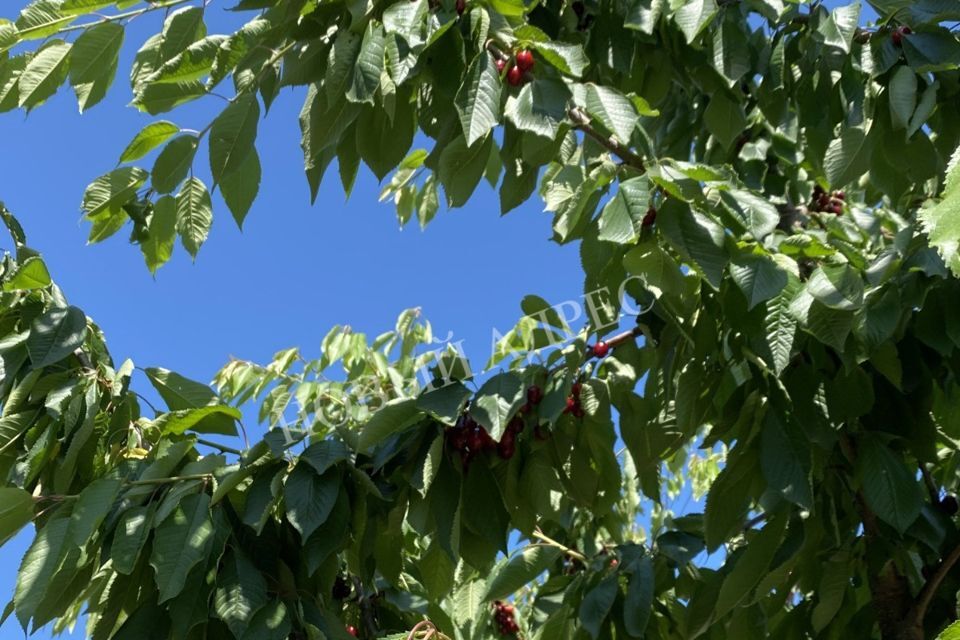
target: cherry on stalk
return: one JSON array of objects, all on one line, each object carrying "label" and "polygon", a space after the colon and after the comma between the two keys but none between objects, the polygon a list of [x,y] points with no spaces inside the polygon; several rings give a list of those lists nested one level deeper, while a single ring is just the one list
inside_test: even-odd
[{"label": "cherry on stalk", "polygon": [[455,6],[458,16],[462,16],[466,9],[466,0],[456,0]]},{"label": "cherry on stalk", "polygon": [[517,66],[511,66],[507,73],[507,79],[510,85],[515,87],[520,86],[523,82],[523,71]]},{"label": "cherry on stalk", "polygon": [[506,66],[506,61],[502,59],[498,58],[497,58],[495,62],[495,63],[498,73],[503,73],[504,70]]},{"label": "cherry on stalk", "polygon": [[896,28],[891,35],[891,39],[894,45],[898,47],[902,46],[903,38],[913,33],[911,28],[905,25],[901,25]]},{"label": "cherry on stalk", "polygon": [[345,629],[348,634],[354,637],[358,637],[358,631],[355,627],[351,625],[347,625]]},{"label": "cherry on stalk", "polygon": [[349,597],[351,593],[351,588],[346,579],[342,576],[337,576],[332,591],[333,598],[337,600],[343,600]]},{"label": "cherry on stalk", "polygon": [[542,391],[539,386],[533,385],[527,389],[527,399],[529,404],[534,405],[538,405],[542,401],[543,395]]},{"label": "cherry on stalk", "polygon": [[657,209],[651,206],[647,211],[642,220],[642,227],[650,227],[655,223],[657,215]]},{"label": "cherry on stalk", "polygon": [[609,344],[603,341],[600,341],[592,347],[592,355],[597,358],[603,358],[609,353],[610,349]]},{"label": "cherry on stalk", "polygon": [[577,400],[572,396],[568,396],[566,400],[566,405],[563,413],[572,413],[578,404]]},{"label": "cherry on stalk", "polygon": [[532,53],[528,50],[521,50],[516,55],[516,64],[519,69],[524,72],[532,70],[535,63]]},{"label": "cherry on stalk", "polygon": [[519,631],[519,626],[514,618],[515,610],[513,606],[503,603],[500,601],[495,601],[494,606],[494,617],[499,629],[500,634],[505,636],[510,635],[516,636]]}]

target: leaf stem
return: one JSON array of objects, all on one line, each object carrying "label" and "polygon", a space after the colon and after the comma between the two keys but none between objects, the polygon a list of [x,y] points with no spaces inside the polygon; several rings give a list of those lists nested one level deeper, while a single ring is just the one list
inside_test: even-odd
[{"label": "leaf stem", "polygon": [[538,527],[533,533],[532,536],[550,546],[556,547],[562,551],[568,556],[585,564],[588,562],[588,558],[581,553],[568,547],[544,534]]},{"label": "leaf stem", "polygon": [[201,480],[208,480],[213,478],[212,474],[194,474],[190,475],[176,476],[163,478],[128,481],[124,484],[128,486],[148,486],[190,481]]},{"label": "leaf stem", "polygon": [[217,443],[206,439],[198,438],[196,443],[198,444],[217,449],[222,452],[237,455],[244,455],[241,450]]}]

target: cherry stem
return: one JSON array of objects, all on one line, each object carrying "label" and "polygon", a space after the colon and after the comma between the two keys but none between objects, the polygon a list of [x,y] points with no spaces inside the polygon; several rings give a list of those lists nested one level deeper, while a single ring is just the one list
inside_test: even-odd
[{"label": "cherry stem", "polygon": [[[643,330],[639,325],[637,327],[614,336],[605,341],[606,345],[612,350],[624,343],[632,340],[639,336],[643,335]],[[586,352],[587,357],[594,357],[593,347],[588,345]]]}]

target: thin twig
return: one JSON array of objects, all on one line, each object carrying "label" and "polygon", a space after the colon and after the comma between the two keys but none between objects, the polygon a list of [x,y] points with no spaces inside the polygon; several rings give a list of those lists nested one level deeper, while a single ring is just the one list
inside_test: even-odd
[{"label": "thin twig", "polygon": [[578,107],[573,107],[568,112],[568,116],[576,128],[580,130],[617,156],[627,165],[642,173],[646,171],[644,159],[614,137],[603,135],[592,126],[589,116]]},{"label": "thin twig", "polygon": [[923,586],[911,611],[911,619],[916,626],[921,627],[928,608],[940,586],[951,570],[960,560],[960,544],[947,556],[943,559],[929,579]]},{"label": "thin twig", "polygon": [[557,548],[564,552],[568,556],[585,564],[588,562],[588,558],[579,552],[566,546],[559,542],[547,536],[538,528],[533,531],[533,537],[549,545]]},{"label": "thin twig", "polygon": [[171,0],[167,2],[152,4],[146,7],[124,13],[112,15],[102,15],[101,19],[91,22],[87,22],[82,24],[72,25],[62,28],[57,31],[58,34],[85,29],[101,24],[123,20],[128,18],[132,19],[146,13],[162,9],[166,9],[193,1],[194,0]]}]

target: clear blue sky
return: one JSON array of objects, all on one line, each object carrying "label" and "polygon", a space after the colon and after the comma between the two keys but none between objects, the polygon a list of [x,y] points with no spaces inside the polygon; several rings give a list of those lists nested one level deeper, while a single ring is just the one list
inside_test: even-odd
[{"label": "clear blue sky", "polygon": [[[179,246],[173,260],[153,278],[145,268],[138,248],[127,243],[127,229],[103,244],[86,246],[88,226],[80,222],[79,204],[86,184],[112,168],[127,141],[152,118],[126,106],[131,94],[125,78],[135,49],[158,28],[154,18],[143,18],[130,25],[117,83],[107,100],[82,117],[68,88],[26,118],[20,111],[1,115],[0,199],[24,222],[30,245],[40,250],[71,303],[82,308],[103,327],[115,359],[131,358],[140,366],[165,366],[195,379],[206,380],[231,356],[263,361],[282,348],[300,345],[308,356],[316,355],[321,337],[336,323],[374,334],[390,329],[402,309],[419,305],[439,336],[453,331],[477,366],[487,361],[493,327],[506,332],[520,315],[519,302],[529,292],[553,301],[578,298],[583,287],[577,247],[551,244],[551,217],[536,199],[501,219],[496,195],[485,183],[465,209],[441,213],[423,234],[414,224],[399,231],[392,204],[379,204],[377,179],[362,168],[350,200],[345,201],[335,166],[328,173],[315,206],[310,207],[296,118],[303,99],[303,90],[285,90],[261,125],[257,146],[265,163],[260,194],[241,234],[223,204],[216,200],[214,230],[195,264]],[[25,532],[0,551],[0,610],[12,594],[16,571],[32,532]],[[202,128],[224,105],[214,97],[205,103],[175,112],[171,118],[184,128]],[[225,31],[237,23],[237,16],[225,13],[214,4],[208,11],[210,32]],[[0,628],[0,638],[18,637],[19,625],[12,619]],[[206,174],[204,153],[196,165]],[[69,638],[83,638],[82,628]],[[45,630],[33,637],[50,638]],[[2,16],[13,17],[9,6]]]}]

